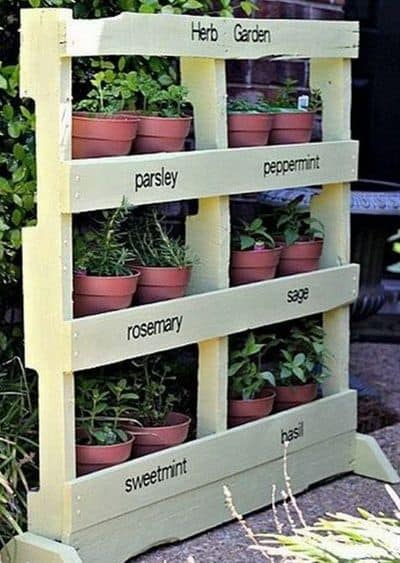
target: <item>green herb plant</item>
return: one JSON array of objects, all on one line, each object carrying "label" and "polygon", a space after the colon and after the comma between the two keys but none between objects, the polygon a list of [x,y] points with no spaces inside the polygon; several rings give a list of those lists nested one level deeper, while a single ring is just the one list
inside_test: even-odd
[{"label": "green herb plant", "polygon": [[274,235],[277,237],[282,237],[287,245],[291,245],[303,239],[309,240],[320,239],[324,237],[324,227],[321,221],[311,216],[308,211],[300,207],[303,196],[298,196],[285,206],[275,208],[272,214],[272,221],[275,227],[275,231]]},{"label": "green herb plant", "polygon": [[[298,81],[288,78],[279,89],[275,99],[269,102],[274,111],[299,111],[298,106]],[[311,89],[309,96],[309,105],[306,111],[321,111],[322,105],[321,91],[318,89]]]},{"label": "green herb plant", "polygon": [[266,345],[257,341],[255,334],[251,331],[246,337],[244,342],[237,341],[230,351],[228,375],[230,379],[229,384],[230,394],[231,398],[237,398],[247,400],[254,399],[266,384],[272,384],[274,381],[269,372],[261,372],[261,354]]},{"label": "green herb plant", "polygon": [[163,223],[163,218],[159,216],[156,210],[154,208],[146,210],[142,216],[134,217],[130,224],[128,234],[130,249],[134,262],[141,266],[162,267],[178,267],[180,268],[189,267],[198,262],[198,258],[191,251],[182,241],[171,236]]},{"label": "green herb plant", "polygon": [[272,110],[269,104],[266,100],[260,99],[253,102],[245,98],[238,97],[229,99],[227,105],[228,113],[270,113]]},{"label": "green herb plant", "polygon": [[130,390],[126,379],[121,379],[117,382],[105,381],[101,378],[88,378],[80,377],[78,381],[76,393],[76,417],[78,428],[78,443],[89,445],[112,445],[125,442],[129,439],[129,435],[121,428],[121,420],[126,412],[132,409],[133,405],[138,398],[136,394]]},{"label": "green herb plant", "polygon": [[165,354],[154,354],[152,355],[144,356],[131,361],[131,368],[128,372],[126,377],[128,378],[134,394],[138,397],[133,410],[130,414],[144,426],[161,426],[165,425],[168,414],[173,410],[174,406],[180,403],[181,397],[175,384],[176,377],[169,362]]},{"label": "green herb plant", "polygon": [[114,114],[123,110],[127,103],[135,104],[138,87],[137,73],[133,71],[127,73],[115,71],[111,62],[108,68],[95,73],[90,82],[93,87],[88,93],[85,98],[74,104],[75,111],[86,111],[91,113]]},{"label": "green herb plant", "polygon": [[316,321],[305,319],[291,326],[286,336],[281,338],[278,352],[269,364],[268,374],[274,385],[287,386],[298,385],[310,383],[323,383],[331,374],[327,362],[330,354],[324,343],[325,333],[323,329]]},{"label": "green herb plant", "polygon": [[271,235],[269,235],[265,227],[261,218],[257,217],[249,223],[243,220],[233,225],[232,230],[232,246],[234,250],[242,250],[240,251],[266,248],[275,248],[275,242]]},{"label": "green herb plant", "polygon": [[158,81],[149,76],[146,72],[143,71],[138,73],[138,89],[142,97],[142,110],[144,115],[155,115],[161,117],[181,117],[185,115],[185,110],[188,104],[187,97],[189,92],[187,88],[183,86],[172,84],[167,87],[163,87]]},{"label": "green herb plant", "polygon": [[96,221],[96,226],[90,227],[84,232],[80,232],[76,229],[74,236],[74,271],[97,276],[117,276],[130,275],[131,271],[127,264],[132,257],[125,241],[127,236],[123,229],[123,224],[127,216],[127,210],[124,202],[120,207],[114,210],[107,210],[102,212],[102,218]]}]

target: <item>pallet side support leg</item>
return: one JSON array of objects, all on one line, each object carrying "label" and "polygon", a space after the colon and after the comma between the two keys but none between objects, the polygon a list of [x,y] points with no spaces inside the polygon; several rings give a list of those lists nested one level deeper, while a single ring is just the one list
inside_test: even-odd
[{"label": "pallet side support leg", "polygon": [[400,478],[397,472],[384,454],[376,440],[371,436],[356,433],[356,440],[355,457],[353,470],[357,475],[368,477],[390,483],[395,484],[400,482]]},{"label": "pallet side support leg", "polygon": [[[191,293],[204,292],[229,287],[228,273],[230,237],[229,198],[224,197],[202,198],[199,202],[199,213],[187,221],[187,242],[201,258],[201,268],[194,268],[192,285],[190,289]],[[196,150],[227,148],[226,96],[225,62],[220,60],[183,58],[181,62],[182,81],[189,89],[194,110],[195,120]],[[228,347],[227,338],[222,337],[199,343],[198,404],[198,437],[204,436],[225,430],[227,417],[227,365]]]},{"label": "pallet side support leg", "polygon": [[[311,64],[311,86],[321,91],[323,106],[323,141],[347,140],[351,138],[350,121],[351,91],[351,61],[344,59],[312,59]],[[321,220],[325,227],[325,236],[324,247],[321,263],[321,267],[330,267],[350,263],[350,187],[348,183],[339,183],[324,186],[321,194],[312,200],[311,209],[314,216]],[[323,391],[325,396],[331,395],[348,389],[349,341],[349,307],[345,306],[328,312],[324,314],[324,326],[327,346],[333,356],[329,361],[329,367],[331,371],[331,377],[325,382]]]},{"label": "pallet side support leg", "polygon": [[[72,16],[71,10],[35,9],[22,10],[21,27],[21,96],[33,98],[36,104],[36,150],[38,174],[37,207],[37,226],[23,229],[24,306],[26,353],[27,365],[38,372],[39,384],[40,491],[30,493],[28,500],[28,526],[30,532],[55,540],[62,541],[68,505],[64,492],[64,484],[75,476],[74,378],[72,372],[72,331],[66,320],[72,319],[72,216],[61,212],[61,194],[67,191],[69,170],[62,163],[71,157],[71,59],[63,56],[67,25]],[[28,556],[25,561],[34,561]]]},{"label": "pallet side support leg", "polygon": [[15,537],[10,542],[1,552],[1,561],[4,563],[82,563],[82,562],[75,549],[70,546],[54,541],[48,539],[28,532]]}]

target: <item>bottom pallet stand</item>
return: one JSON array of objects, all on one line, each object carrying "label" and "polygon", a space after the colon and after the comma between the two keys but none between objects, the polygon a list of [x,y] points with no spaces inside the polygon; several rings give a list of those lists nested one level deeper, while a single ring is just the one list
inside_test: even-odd
[{"label": "bottom pallet stand", "polygon": [[[229,520],[231,516],[224,502],[223,485],[229,485],[239,512],[247,513],[270,504],[273,484],[280,490],[284,489],[283,460],[284,443],[289,441],[288,466],[293,491],[297,493],[324,479],[352,471],[391,482],[398,482],[398,477],[373,438],[356,434],[356,392],[346,391],[237,428],[201,439],[89,475],[73,480],[65,485],[66,519],[62,544],[28,533],[16,538],[3,554],[6,563],[50,563],[58,561],[93,563],[123,563],[129,558],[159,544],[180,540]],[[24,554],[28,544],[34,547],[27,558]],[[36,492],[32,493],[31,498],[34,510]]]}]

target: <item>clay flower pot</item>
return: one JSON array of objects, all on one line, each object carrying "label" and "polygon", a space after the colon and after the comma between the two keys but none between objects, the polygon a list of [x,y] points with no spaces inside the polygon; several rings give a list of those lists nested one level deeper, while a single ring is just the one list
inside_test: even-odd
[{"label": "clay flower pot", "polygon": [[274,117],[272,114],[254,113],[233,113],[228,115],[228,131],[229,147],[263,146],[267,144],[269,137]]},{"label": "clay flower pot", "polygon": [[269,145],[283,144],[308,143],[311,139],[315,116],[315,112],[301,111],[283,111],[274,114],[272,127],[269,139]]},{"label": "clay flower pot", "polygon": [[313,271],[318,269],[323,247],[323,239],[318,239],[316,240],[308,240],[300,241],[288,246],[285,245],[282,249],[278,270],[279,275],[283,276],[288,275]]},{"label": "clay flower pot", "polygon": [[191,271],[191,267],[153,267],[141,266],[133,263],[131,266],[133,270],[137,270],[141,274],[139,280],[135,301],[139,304],[143,304],[183,297],[185,295],[188,284],[190,280]]},{"label": "clay flower pot", "polygon": [[134,440],[132,435],[128,441],[118,444],[102,446],[98,445],[76,445],[77,471],[77,475],[83,475],[122,463],[131,457],[132,448]]},{"label": "clay flower pot", "polygon": [[309,384],[286,386],[279,386],[273,387],[276,393],[275,406],[275,410],[280,411],[285,410],[311,402],[317,397],[318,388],[317,383],[309,383]]},{"label": "clay flower pot", "polygon": [[83,112],[75,112],[72,118],[72,158],[77,159],[84,158],[127,155],[131,152],[132,143],[136,135],[139,123],[138,117],[126,115],[116,115],[94,114]]},{"label": "clay flower pot", "polygon": [[229,427],[233,427],[265,417],[271,413],[273,406],[276,393],[271,389],[265,389],[260,393],[261,397],[251,400],[233,399],[229,399],[228,404],[228,423]]},{"label": "clay flower pot", "polygon": [[189,132],[192,119],[191,117],[181,117],[171,118],[167,117],[147,116],[141,115],[136,139],[133,146],[133,152],[138,153],[175,152],[184,150],[185,140]]},{"label": "clay flower pot", "polygon": [[95,276],[79,273],[74,275],[74,290],[73,294],[74,306],[74,316],[79,317],[127,308],[131,305],[133,296],[135,294],[140,274],[138,271],[133,271],[131,275],[123,276]]},{"label": "clay flower pot", "polygon": [[167,417],[165,426],[151,427],[140,427],[133,424],[127,424],[123,427],[135,437],[134,457],[139,457],[181,444],[187,439],[191,420],[189,416],[175,412],[170,412]]},{"label": "clay flower pot", "polygon": [[231,286],[239,285],[266,280],[275,277],[281,253],[282,247],[279,246],[273,249],[261,249],[238,251],[232,251],[231,256],[231,263],[230,274]]}]

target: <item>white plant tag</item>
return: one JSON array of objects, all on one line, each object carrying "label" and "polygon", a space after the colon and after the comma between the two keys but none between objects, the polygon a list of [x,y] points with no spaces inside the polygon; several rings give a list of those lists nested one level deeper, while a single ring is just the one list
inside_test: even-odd
[{"label": "white plant tag", "polygon": [[308,110],[309,106],[310,99],[308,95],[302,95],[298,97],[298,105],[297,103],[298,109]]}]

